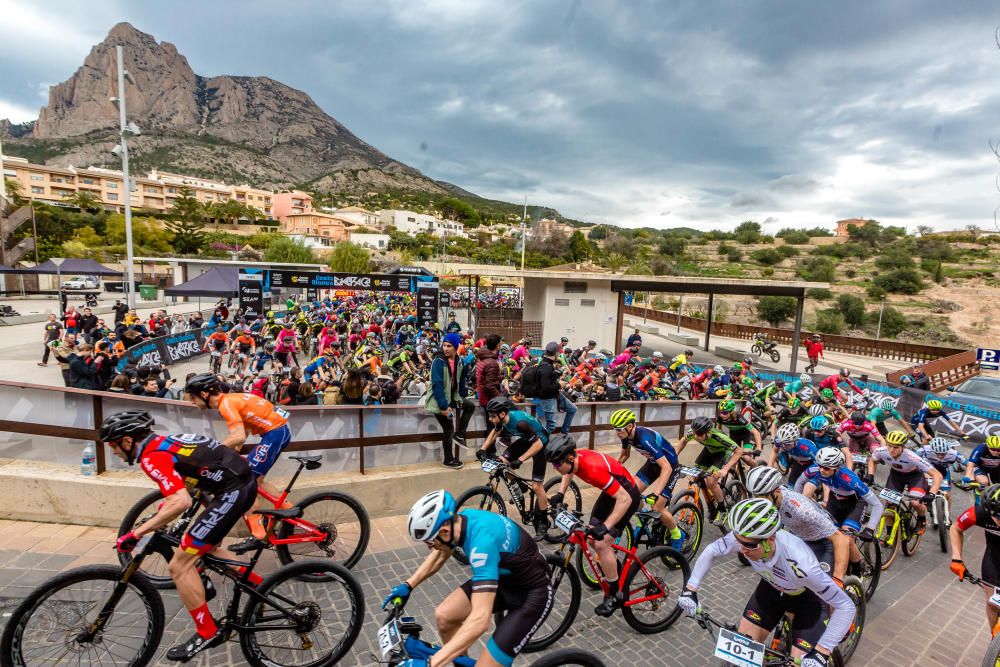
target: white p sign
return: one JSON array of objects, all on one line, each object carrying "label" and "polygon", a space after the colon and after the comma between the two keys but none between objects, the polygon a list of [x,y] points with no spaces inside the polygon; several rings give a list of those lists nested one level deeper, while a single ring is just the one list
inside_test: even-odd
[{"label": "white p sign", "polygon": [[983,369],[1000,370],[1000,350],[984,348],[979,348],[977,351],[977,359]]}]

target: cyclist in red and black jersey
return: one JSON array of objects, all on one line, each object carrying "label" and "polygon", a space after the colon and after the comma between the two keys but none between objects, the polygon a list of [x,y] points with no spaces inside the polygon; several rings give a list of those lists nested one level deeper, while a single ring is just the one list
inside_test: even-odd
[{"label": "cyclist in red and black jersey", "polygon": [[981,493],[980,503],[964,511],[952,525],[950,531],[952,554],[950,568],[961,580],[966,577],[966,568],[963,559],[964,531],[976,526],[983,528],[986,546],[981,565],[982,586],[986,595],[986,614],[988,624],[995,636],[1000,629],[998,625],[1000,610],[990,602],[994,589],[1000,585],[1000,484],[992,484]]},{"label": "cyclist in red and black jersey", "polygon": [[625,598],[618,588],[617,560],[612,544],[627,527],[630,520],[637,510],[640,502],[640,493],[631,475],[616,459],[592,450],[576,451],[576,442],[568,434],[556,434],[551,437],[544,450],[545,459],[550,462],[563,477],[558,493],[549,497],[550,505],[556,506],[560,505],[574,476],[601,490],[601,494],[593,506],[587,533],[599,558],[601,570],[611,588],[611,592],[595,610],[598,615],[609,617]]},{"label": "cyclist in red and black jersey", "polygon": [[[182,602],[194,620],[197,632],[188,640],[169,650],[167,658],[186,662],[202,651],[221,643],[225,637],[219,630],[207,606],[214,589],[207,590],[196,567],[197,560],[207,553],[223,559],[236,560],[235,554],[217,546],[245,512],[252,506],[257,492],[256,479],[246,461],[235,452],[212,438],[191,434],[167,436],[152,433],[154,420],[147,411],[125,411],[109,416],[101,425],[99,435],[118,457],[130,465],[138,461],[144,473],[157,483],[165,499],[154,517],[117,539],[116,548],[124,554],[133,550],[142,536],[165,527],[191,507],[193,500],[188,488],[203,490],[213,495],[203,511],[191,524],[169,563],[169,569]],[[248,580],[256,586],[262,580],[259,574],[250,573]]]}]

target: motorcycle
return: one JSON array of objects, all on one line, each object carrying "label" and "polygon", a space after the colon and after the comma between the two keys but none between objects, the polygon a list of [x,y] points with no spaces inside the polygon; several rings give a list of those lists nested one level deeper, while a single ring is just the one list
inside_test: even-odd
[{"label": "motorcycle", "polygon": [[778,345],[774,342],[769,340],[762,336],[758,336],[755,340],[751,348],[751,353],[759,355],[768,355],[774,364],[780,362],[780,352],[776,349]]}]

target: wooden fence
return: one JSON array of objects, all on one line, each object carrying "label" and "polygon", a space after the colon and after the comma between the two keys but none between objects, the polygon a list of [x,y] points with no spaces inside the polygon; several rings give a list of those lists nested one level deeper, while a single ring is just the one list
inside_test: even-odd
[{"label": "wooden fence", "polygon": [[[976,352],[970,350],[946,357],[932,360],[921,364],[925,373],[929,378],[931,391],[938,391],[957,384],[965,380],[979,375],[981,370],[979,363],[976,358]],[[899,378],[905,375],[913,375],[916,366],[911,367],[888,373],[886,377],[889,382],[900,385]]]},{"label": "wooden fence", "polygon": [[[961,349],[895,341],[825,334],[820,334],[825,350],[879,358],[907,361],[920,362],[952,356],[966,351]],[[794,330],[769,327],[718,322],[713,322],[712,333],[724,337],[751,340],[762,333],[774,342],[791,345],[794,334]],[[626,314],[641,317],[645,316],[658,322],[676,326],[678,321],[677,314],[651,309],[647,311],[643,308],[630,306],[625,308]],[[701,332],[705,331],[706,320],[681,316],[680,327]],[[814,333],[803,330],[801,335],[806,338]]]},{"label": "wooden fence", "polygon": [[510,344],[528,335],[533,337],[535,344],[541,344],[543,323],[539,321],[507,320],[493,320],[481,319],[476,326],[476,333],[480,337],[491,333],[495,333],[503,337]]}]

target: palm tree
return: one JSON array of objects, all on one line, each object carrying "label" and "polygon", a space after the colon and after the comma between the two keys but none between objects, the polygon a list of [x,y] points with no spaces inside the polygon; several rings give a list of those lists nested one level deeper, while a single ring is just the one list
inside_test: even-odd
[{"label": "palm tree", "polygon": [[67,204],[78,208],[82,211],[88,211],[100,209],[103,205],[100,199],[91,192],[84,190],[80,190],[65,197],[64,200]]},{"label": "palm tree", "polygon": [[13,206],[18,207],[24,204],[22,186],[20,182],[9,178],[5,178],[5,185],[7,196],[7,198]]},{"label": "palm tree", "polygon": [[618,272],[629,263],[628,258],[624,255],[620,253],[611,253],[606,255],[602,264],[613,272]]}]

